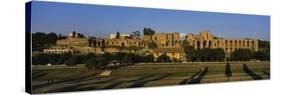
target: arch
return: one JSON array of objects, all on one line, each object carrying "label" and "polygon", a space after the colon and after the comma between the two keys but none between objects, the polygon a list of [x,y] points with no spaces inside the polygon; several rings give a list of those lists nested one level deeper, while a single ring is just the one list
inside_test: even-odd
[{"label": "arch", "polygon": [[209,41],[209,46],[207,47],[211,48],[212,46],[212,41]]},{"label": "arch", "polygon": [[249,47],[249,41],[247,41],[247,47]]},{"label": "arch", "polygon": [[255,44],[253,40],[252,42],[252,46],[255,46]]},{"label": "arch", "polygon": [[206,48],[207,44],[207,43],[206,39],[204,42],[203,40],[203,48]]},{"label": "arch", "polygon": [[197,49],[201,48],[200,47],[200,41],[197,41]]},{"label": "arch", "polygon": [[217,43],[216,47],[220,47],[220,41],[217,41]]},{"label": "arch", "polygon": [[230,40],[229,47],[232,47],[233,42],[234,41]]}]

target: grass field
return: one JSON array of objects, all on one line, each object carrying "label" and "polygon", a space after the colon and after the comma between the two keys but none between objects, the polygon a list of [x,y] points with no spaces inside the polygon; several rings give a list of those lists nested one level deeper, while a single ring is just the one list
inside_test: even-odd
[{"label": "grass field", "polygon": [[[176,85],[184,85],[204,83],[227,82],[232,81],[255,80],[270,79],[270,66],[269,62],[255,63],[251,62],[247,63],[240,62],[238,63],[230,63],[229,66],[231,68],[227,68],[227,64],[223,63],[199,63],[177,64],[140,64],[123,67],[113,70],[111,76],[103,77],[99,75],[102,71],[98,70],[89,70],[83,66],[71,66],[73,67],[65,66],[45,66],[33,67],[32,74],[32,93],[45,93],[56,92],[71,91],[94,90],[124,88],[147,87],[153,86]],[[227,73],[230,76],[226,76],[226,71]]]}]

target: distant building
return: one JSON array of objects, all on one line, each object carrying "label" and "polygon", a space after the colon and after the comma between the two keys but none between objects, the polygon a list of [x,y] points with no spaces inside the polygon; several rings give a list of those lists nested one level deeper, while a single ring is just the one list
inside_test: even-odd
[{"label": "distant building", "polygon": [[73,47],[77,47],[77,46],[81,47],[85,47],[89,46],[89,42],[87,38],[85,38],[82,34],[78,33],[77,34],[74,30],[73,32],[69,33],[66,39],[57,40],[56,45],[59,46]]},{"label": "distant building", "polygon": [[254,39],[231,39],[217,38],[212,35],[209,31],[202,31],[204,32],[200,32],[198,35],[194,35],[191,33],[186,36],[186,39],[190,44],[192,46],[196,49],[211,48],[222,48],[225,52],[226,53],[230,54],[231,53],[238,49],[249,49],[254,51],[258,51],[258,40]]},{"label": "distant building", "polygon": [[152,35],[144,35],[143,40],[147,42],[150,41],[154,41],[157,45],[157,47],[162,48],[168,48],[179,47],[181,46],[180,35],[178,32],[175,32],[171,33],[156,33]]},{"label": "distant building", "polygon": [[[138,48],[142,48],[142,50],[134,51],[137,54],[146,54],[151,53],[156,59],[163,54],[165,54],[171,58],[171,59],[175,59],[182,62],[185,58],[184,50],[181,46],[183,41],[187,41],[190,45],[194,47],[194,49],[215,48],[220,48],[224,50],[227,55],[229,55],[236,50],[241,49],[249,49],[253,51],[258,51],[258,40],[252,39],[229,39],[219,38],[214,36],[208,31],[203,31],[196,35],[190,33],[182,40],[180,39],[180,35],[178,32],[166,33],[156,33],[152,35],[144,35],[143,38],[135,38],[129,37],[129,34],[120,34],[120,38],[116,38],[116,34],[111,34],[109,38],[92,38],[90,39],[85,37],[81,34],[74,31],[70,33],[66,39],[57,40],[55,48],[46,49],[42,52],[47,53],[61,54],[70,53],[78,53],[83,54],[92,53],[101,54],[105,52],[111,53],[122,52],[128,52],[133,53],[129,50],[121,50],[121,48],[128,48],[133,47]],[[148,48],[148,44],[152,42],[156,43],[157,48],[151,49]]]},{"label": "distant building", "polygon": [[[130,34],[120,34],[120,39],[125,39],[126,37],[130,37]],[[118,34],[110,34],[110,39],[116,39],[116,35]]]},{"label": "distant building", "polygon": [[184,49],[182,48],[155,48],[157,49],[153,49],[153,52],[154,58],[157,58],[162,55],[165,54],[172,60],[183,61],[185,58]]},{"label": "distant building", "polygon": [[44,48],[43,53],[48,54],[73,54],[74,53],[74,49],[69,48],[65,47],[50,47],[52,48],[45,49]]}]

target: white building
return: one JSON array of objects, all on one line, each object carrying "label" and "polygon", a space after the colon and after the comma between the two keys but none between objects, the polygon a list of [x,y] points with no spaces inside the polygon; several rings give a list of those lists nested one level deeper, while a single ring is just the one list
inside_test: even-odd
[{"label": "white building", "polygon": [[[126,37],[130,37],[130,34],[120,34],[120,38],[122,39]],[[115,39],[117,34],[110,34],[110,39]]]}]

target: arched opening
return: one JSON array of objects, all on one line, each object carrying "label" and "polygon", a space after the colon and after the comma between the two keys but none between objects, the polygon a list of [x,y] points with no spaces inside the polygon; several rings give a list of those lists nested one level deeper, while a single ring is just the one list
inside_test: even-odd
[{"label": "arched opening", "polygon": [[212,46],[212,41],[209,41],[209,46],[207,47],[211,48]]},{"label": "arched opening", "polygon": [[125,43],[122,42],[121,45],[123,48],[125,45]]},{"label": "arched opening", "polygon": [[206,48],[207,44],[207,41],[203,41],[203,48]]},{"label": "arched opening", "polygon": [[197,41],[197,49],[201,48],[200,47],[200,41]]}]

